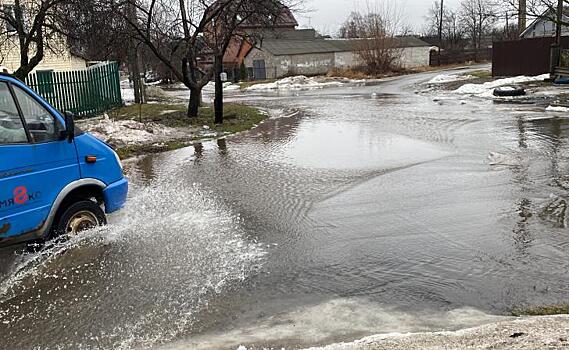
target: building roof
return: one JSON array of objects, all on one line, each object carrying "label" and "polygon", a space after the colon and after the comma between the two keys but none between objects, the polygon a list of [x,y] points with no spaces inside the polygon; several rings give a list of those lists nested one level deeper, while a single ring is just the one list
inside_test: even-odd
[{"label": "building roof", "polygon": [[277,31],[271,30],[263,32],[262,36],[268,40],[301,40],[308,41],[320,38],[315,29],[297,29],[295,30],[285,30]]},{"label": "building roof", "polygon": [[[526,29],[520,34],[520,38],[526,38],[527,35],[541,22],[553,22],[552,18],[554,17],[557,11],[555,11],[552,9],[548,9],[542,13],[542,15],[534,19]],[[569,17],[569,7],[565,6],[563,9],[563,17],[566,22]]]},{"label": "building roof", "polygon": [[[270,22],[273,23],[269,26],[274,29],[280,29],[287,28],[292,29],[296,28],[299,24],[296,19],[291,10],[283,4],[279,14],[275,14],[277,18],[273,18]],[[267,23],[261,22],[254,20],[246,20],[238,27],[243,30],[252,29],[261,29],[267,27]]]},{"label": "building roof", "polygon": [[325,40],[320,39],[310,40],[280,40],[267,40],[262,43],[262,49],[267,51],[276,56],[289,55],[311,54],[322,53],[332,53],[339,50]]},{"label": "building roof", "polygon": [[[368,39],[324,39],[302,40],[290,40],[268,39],[263,42],[262,49],[267,51],[276,56],[310,54],[357,51],[361,46],[362,42]],[[397,48],[418,47],[429,47],[431,45],[413,36],[397,37]]]}]

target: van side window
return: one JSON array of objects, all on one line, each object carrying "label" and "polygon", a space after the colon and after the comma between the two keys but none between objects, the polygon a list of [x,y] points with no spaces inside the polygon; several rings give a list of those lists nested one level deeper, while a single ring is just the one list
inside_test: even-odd
[{"label": "van side window", "polygon": [[58,120],[36,100],[25,91],[18,87],[14,86],[15,95],[32,138],[34,143],[42,143],[60,140],[60,132],[65,129]]},{"label": "van side window", "polygon": [[28,139],[14,100],[7,84],[0,81],[0,146],[10,144],[15,144],[28,143]]}]

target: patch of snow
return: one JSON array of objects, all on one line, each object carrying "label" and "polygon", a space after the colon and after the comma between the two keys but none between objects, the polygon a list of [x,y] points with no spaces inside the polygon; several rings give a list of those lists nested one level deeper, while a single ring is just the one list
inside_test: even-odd
[{"label": "patch of snow", "polygon": [[299,90],[313,90],[322,89],[328,87],[340,87],[346,84],[356,84],[364,82],[364,80],[336,79],[317,78],[302,76],[294,76],[279,80],[273,83],[266,83],[253,85],[246,89],[246,91],[260,91]]},{"label": "patch of snow", "polygon": [[500,79],[493,81],[481,84],[466,84],[453,91],[457,94],[478,95],[483,96],[483,97],[492,96],[493,90],[501,86],[508,85],[513,85],[522,83],[538,81],[542,81],[549,78],[550,74],[545,74],[531,77],[525,76],[521,76],[509,78]]},{"label": "patch of snow", "polygon": [[516,90],[516,88],[511,86],[506,86],[502,87],[497,88],[501,91],[512,91]]},{"label": "patch of snow", "polygon": [[124,102],[128,104],[130,103],[134,103],[135,99],[134,89],[130,88],[121,88],[121,95]]},{"label": "patch of snow", "polygon": [[557,106],[550,106],[546,108],[546,111],[551,112],[569,113],[569,107]]},{"label": "patch of snow", "polygon": [[[232,83],[230,82],[226,82],[224,83],[223,84],[223,90],[226,91],[235,91],[240,90],[240,86]],[[209,82],[205,87],[204,85],[203,91],[204,93],[213,94],[215,93],[215,82]]]},{"label": "patch of snow", "polygon": [[166,140],[178,133],[175,129],[154,123],[142,123],[132,120],[112,120],[106,114],[103,118],[84,121],[80,124],[81,128],[103,141],[119,146],[126,145],[136,145]]},{"label": "patch of snow", "polygon": [[162,82],[162,80],[158,80],[158,81],[146,83],[143,85],[150,86],[156,86],[161,84]]},{"label": "patch of snow", "polygon": [[441,74],[436,76],[426,83],[429,84],[441,84],[459,81],[474,79],[475,77],[471,75],[467,75],[447,74]]}]

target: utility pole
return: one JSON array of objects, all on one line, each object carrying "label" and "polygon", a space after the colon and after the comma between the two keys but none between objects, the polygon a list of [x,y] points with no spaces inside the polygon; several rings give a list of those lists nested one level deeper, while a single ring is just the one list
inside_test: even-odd
[{"label": "utility pole", "polygon": [[555,42],[556,43],[552,44],[551,51],[550,70],[551,78],[554,78],[555,74],[555,68],[560,65],[561,51],[562,26],[563,16],[563,0],[558,0],[558,3],[556,17],[556,35]]},{"label": "utility pole", "polygon": [[437,63],[439,67],[441,64],[441,54],[442,38],[443,28],[444,8],[444,0],[441,0],[440,7],[439,29],[438,33],[439,37],[438,54]]},{"label": "utility pole", "polygon": [[519,0],[518,19],[518,33],[520,36],[522,32],[526,29],[527,25],[527,9],[526,0]]},{"label": "utility pole", "polygon": [[215,124],[222,124],[223,122],[224,107],[223,104],[223,81],[222,77],[223,69],[223,55],[219,55],[216,51],[214,59],[215,83],[215,93],[214,104],[215,120]]},{"label": "utility pole", "polygon": [[[138,44],[135,39],[136,33],[134,29],[130,27],[130,37],[127,43],[128,47],[128,62],[131,79],[133,83],[135,102],[137,104],[143,104],[146,102],[144,97],[143,86],[143,81],[141,76],[138,49]],[[136,12],[137,10],[135,0],[129,0],[127,10],[129,19],[135,24],[137,20]]]}]

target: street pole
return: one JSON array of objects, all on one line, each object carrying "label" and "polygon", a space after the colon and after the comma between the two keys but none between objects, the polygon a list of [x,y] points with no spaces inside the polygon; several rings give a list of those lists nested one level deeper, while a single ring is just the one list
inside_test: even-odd
[{"label": "street pole", "polygon": [[440,7],[439,29],[439,34],[438,32],[439,37],[438,54],[438,58],[437,63],[439,67],[441,64],[441,55],[442,37],[443,27],[444,7],[444,0],[441,0]]},{"label": "street pole", "polygon": [[526,29],[527,23],[527,9],[526,0],[519,0],[518,22],[518,35],[522,35],[520,34]]},{"label": "street pole", "polygon": [[217,55],[216,53],[214,61],[215,81],[215,97],[214,102],[215,120],[215,124],[223,124],[223,83],[221,75],[223,71],[223,56]]},{"label": "street pole", "polygon": [[556,33],[555,42],[552,46],[551,51],[550,70],[551,78],[554,79],[555,77],[555,68],[560,65],[561,51],[562,26],[563,16],[563,0],[558,0],[558,3],[556,17]]}]

